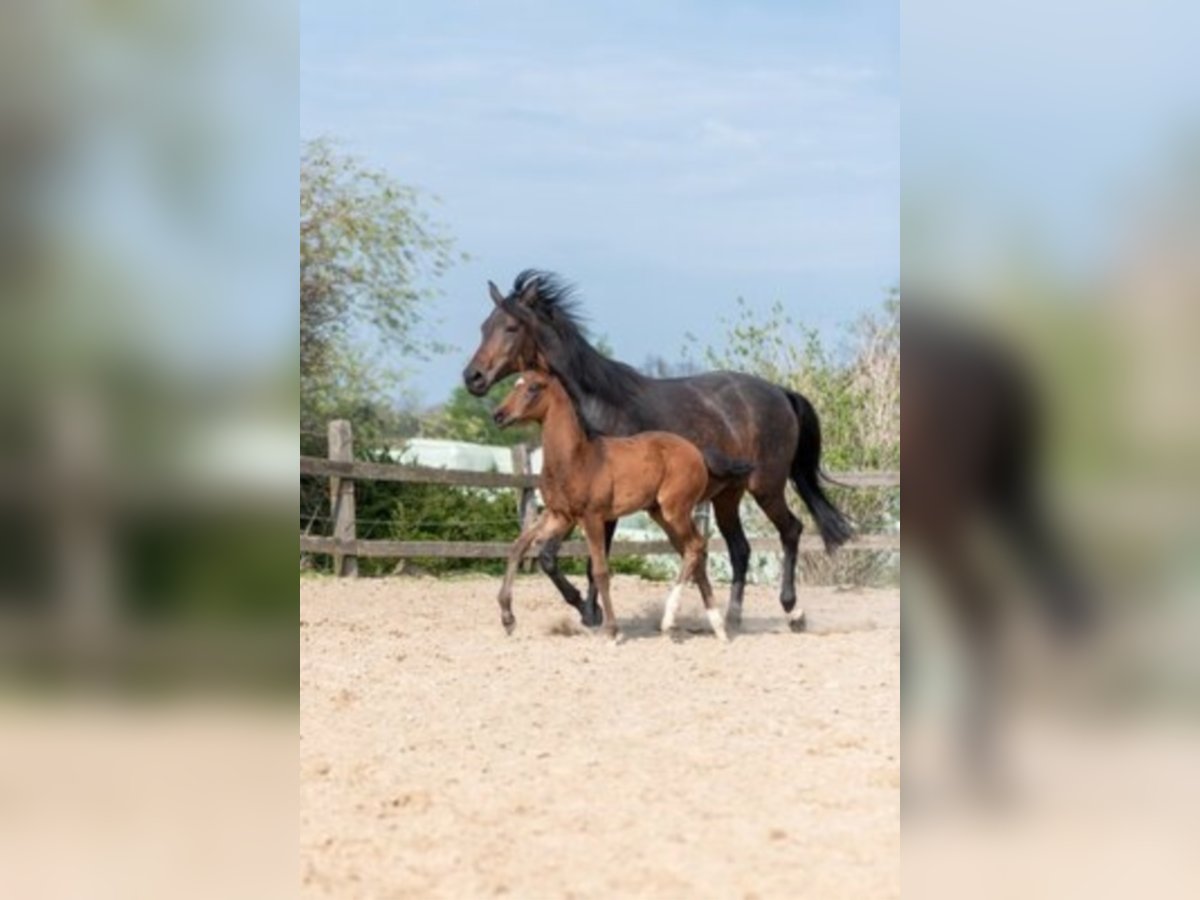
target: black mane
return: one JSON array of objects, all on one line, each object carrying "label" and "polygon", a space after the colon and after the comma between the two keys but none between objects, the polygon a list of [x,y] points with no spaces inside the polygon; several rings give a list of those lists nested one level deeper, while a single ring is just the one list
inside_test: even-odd
[{"label": "black mane", "polygon": [[537,281],[537,298],[533,307],[545,320],[561,331],[569,329],[584,337],[587,330],[580,309],[580,303],[575,285],[565,280],[556,273],[529,268],[520,272],[514,280],[511,296],[519,296],[531,282]]},{"label": "black mane", "polygon": [[526,268],[514,280],[511,297],[519,297],[531,282],[536,281],[536,298],[531,307],[540,323],[552,330],[554,340],[544,340],[550,335],[538,335],[539,343],[547,354],[552,371],[564,382],[587,431],[591,433],[611,433],[620,430],[616,421],[627,416],[645,381],[644,377],[629,365],[606,357],[589,343],[575,288],[555,273]]}]

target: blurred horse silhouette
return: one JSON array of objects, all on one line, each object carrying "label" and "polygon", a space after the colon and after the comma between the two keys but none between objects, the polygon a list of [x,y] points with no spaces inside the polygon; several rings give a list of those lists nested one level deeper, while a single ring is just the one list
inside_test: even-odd
[{"label": "blurred horse silhouette", "polygon": [[[1036,390],[1017,354],[993,337],[940,314],[908,304],[902,314],[902,479],[905,553],[918,553],[940,585],[943,605],[967,659],[967,707],[959,722],[967,766],[980,778],[991,777],[994,768],[1001,632],[1017,608],[997,573],[983,561],[972,539],[983,529],[1002,546],[1032,586],[1040,621],[1059,639],[1078,636],[1093,618],[1094,606],[1080,576],[1049,521],[1038,479],[1043,423]],[[911,629],[905,629],[902,669],[913,653]]]}]

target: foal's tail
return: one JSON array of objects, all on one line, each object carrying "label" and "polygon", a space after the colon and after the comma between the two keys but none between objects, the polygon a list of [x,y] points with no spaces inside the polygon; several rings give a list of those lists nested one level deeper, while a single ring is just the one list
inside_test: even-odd
[{"label": "foal's tail", "polygon": [[821,430],[817,413],[808,400],[798,393],[785,391],[796,415],[799,425],[799,436],[791,467],[791,478],[800,496],[815,520],[824,542],[827,552],[831,553],[853,536],[853,529],[841,511],[829,500],[820,483]]},{"label": "foal's tail", "polygon": [[728,479],[741,478],[749,475],[756,468],[752,462],[736,459],[732,459],[711,448],[704,448],[702,452],[705,464],[711,476],[717,479]]}]

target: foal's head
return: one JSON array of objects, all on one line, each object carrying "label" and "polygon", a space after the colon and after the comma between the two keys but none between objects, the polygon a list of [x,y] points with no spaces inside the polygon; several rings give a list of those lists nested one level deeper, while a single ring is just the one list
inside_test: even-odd
[{"label": "foal's head", "polygon": [[561,387],[552,377],[538,371],[526,370],[517,380],[512,390],[493,414],[494,421],[502,428],[514,423],[534,421],[541,422],[556,399],[560,400],[565,398]]}]

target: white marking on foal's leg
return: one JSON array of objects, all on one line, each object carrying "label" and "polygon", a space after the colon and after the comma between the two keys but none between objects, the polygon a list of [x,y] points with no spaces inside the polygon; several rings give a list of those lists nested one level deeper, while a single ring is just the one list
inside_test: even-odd
[{"label": "white marking on foal's leg", "polygon": [[719,607],[713,607],[706,611],[708,619],[715,634],[721,641],[727,642],[728,638],[725,627],[724,615]]},{"label": "white marking on foal's leg", "polygon": [[675,620],[680,596],[683,589],[682,583],[676,583],[672,588],[667,599],[660,627],[663,632],[669,631],[675,627]]}]

